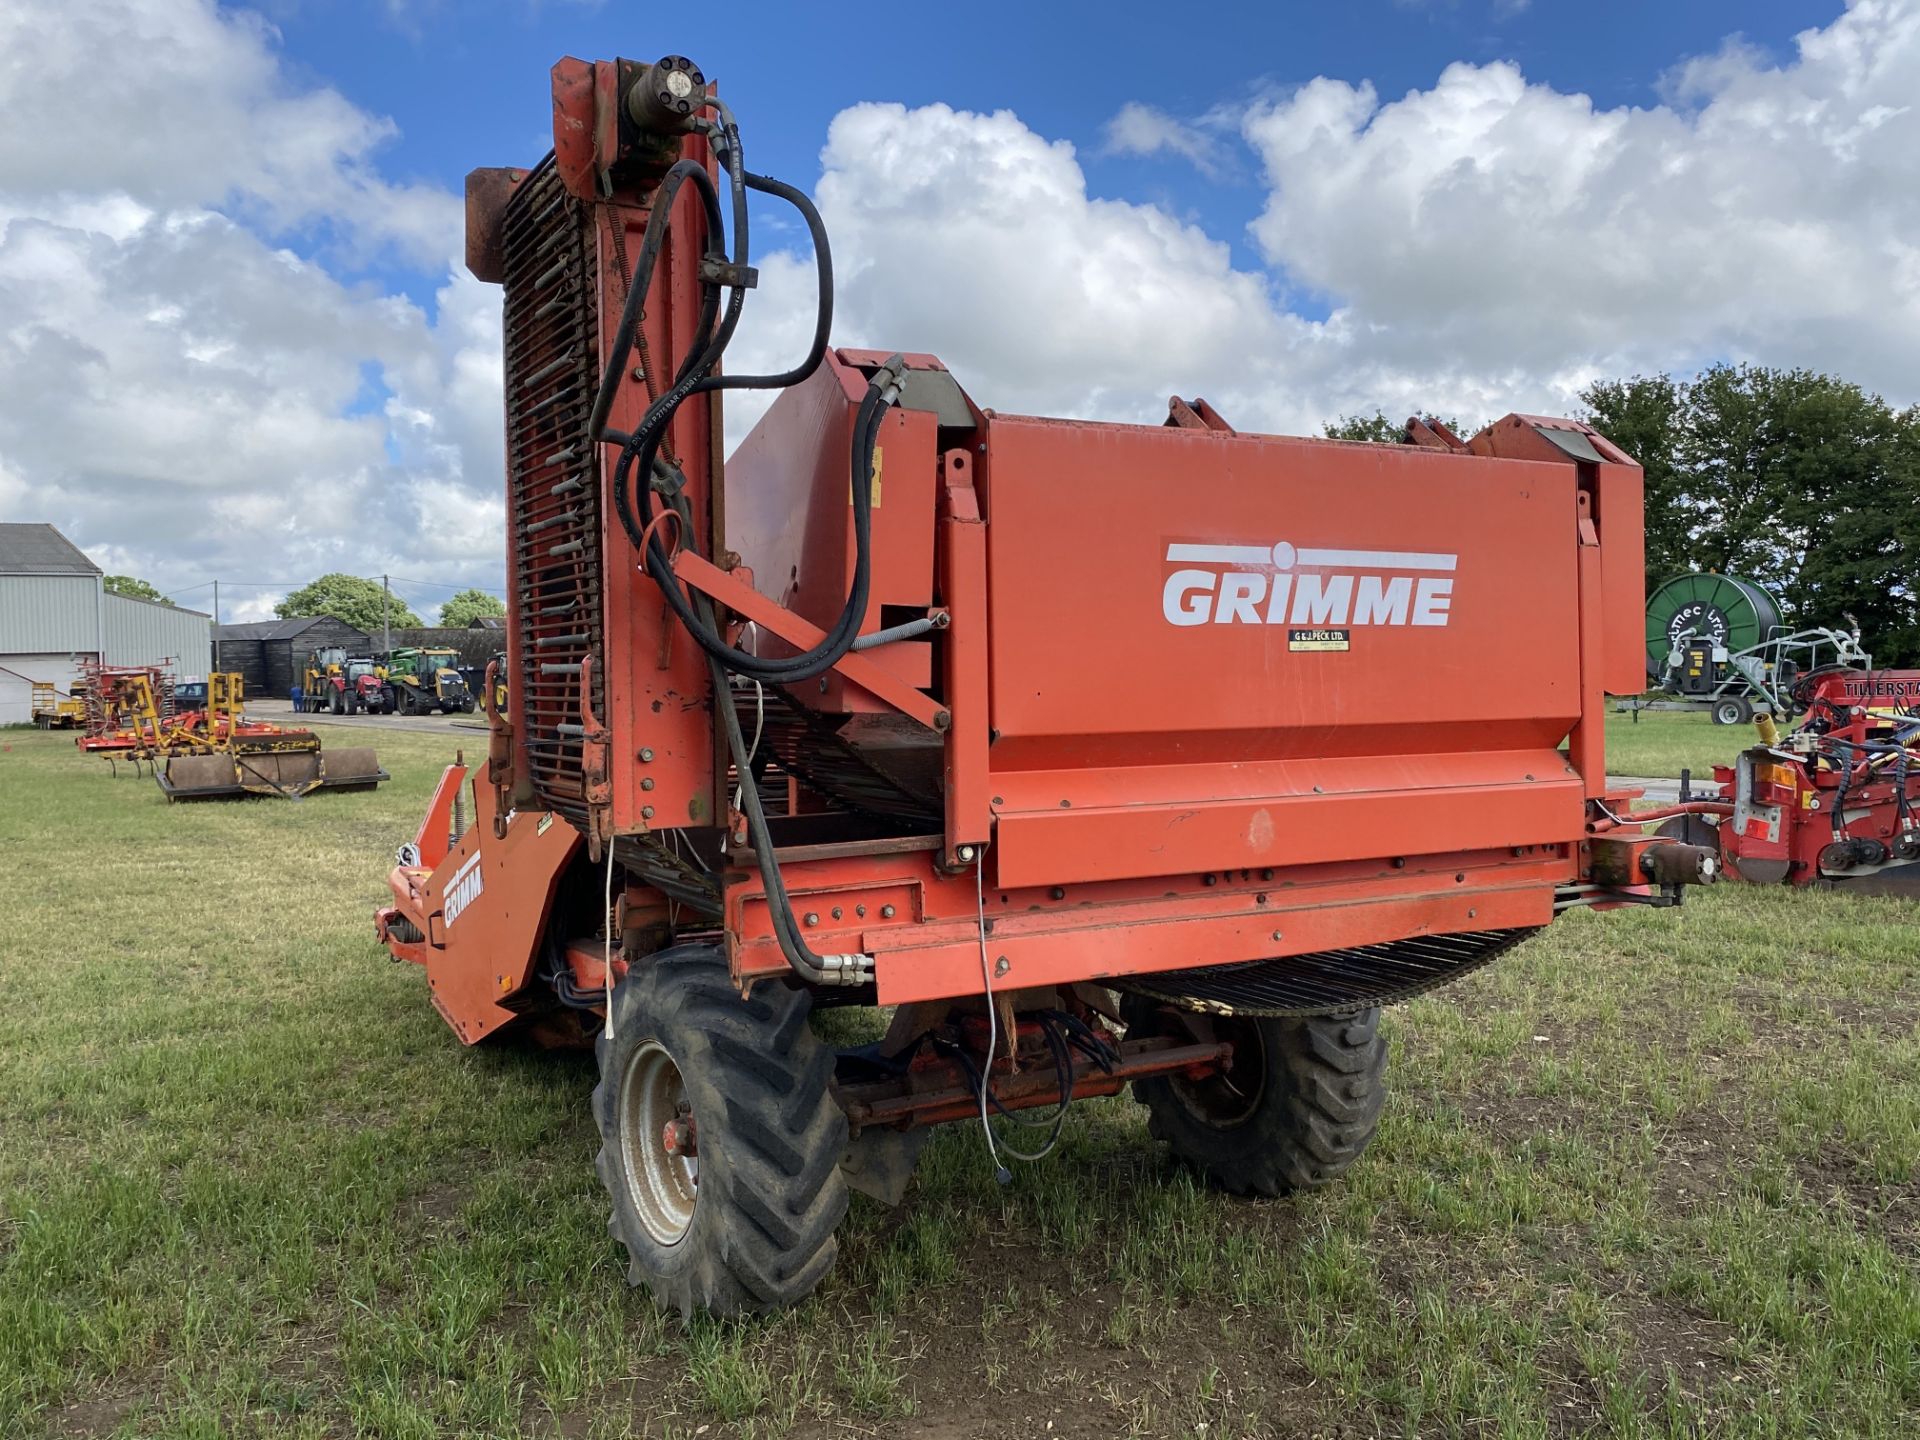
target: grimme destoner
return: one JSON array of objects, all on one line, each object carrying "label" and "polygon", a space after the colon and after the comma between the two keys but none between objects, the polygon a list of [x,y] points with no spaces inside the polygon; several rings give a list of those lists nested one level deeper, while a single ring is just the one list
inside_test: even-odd
[{"label": "grimme destoner", "polygon": [[[832,348],[832,248],[805,194],[749,170],[735,117],[687,58],[649,63],[561,61],[553,70],[554,151],[531,169],[478,170],[468,178],[468,265],[504,290],[510,604],[505,714],[486,685],[492,743],[483,771],[450,766],[396,869],[377,930],[394,956],[422,965],[434,1005],[467,1045],[509,1033],[597,1051],[598,1165],[631,1278],[682,1312],[759,1310],[796,1303],[828,1274],[850,1186],[898,1200],[928,1125],[980,1124],[997,1163],[1046,1150],[1073,1100],[1133,1089],[1155,1136],[1225,1189],[1269,1195],[1332,1181],[1374,1136],[1386,1084],[1380,1007],[1471,973],[1573,908],[1673,904],[1715,864],[1706,850],[1614,825],[1602,749],[1606,696],[1644,687],[1642,471],[1599,433],[1570,421],[1512,414],[1467,440],[1418,424],[1404,446],[1361,445],[1237,432],[1206,402],[1173,400],[1165,424],[1091,423],[990,411],[932,354]],[[779,374],[728,372],[721,363],[757,277],[748,248],[748,194],[792,206],[811,233],[820,300],[810,346]],[[836,1054],[808,1026],[814,1005],[889,1006],[884,1040]],[[723,467],[721,397],[747,388],[777,393],[770,409]],[[1528,658],[1489,686],[1483,657],[1494,648]]]}]

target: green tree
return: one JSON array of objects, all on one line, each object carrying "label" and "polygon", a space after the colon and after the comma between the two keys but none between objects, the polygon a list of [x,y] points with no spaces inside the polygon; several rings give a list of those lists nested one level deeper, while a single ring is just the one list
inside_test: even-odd
[{"label": "green tree", "polygon": [[1580,397],[1586,408],[1586,422],[1639,462],[1645,473],[1646,570],[1650,587],[1676,574],[1692,571],[1692,512],[1680,476],[1677,455],[1682,419],[1683,387],[1666,374],[1594,383]]},{"label": "green tree", "polygon": [[[369,634],[379,634],[383,624],[383,588],[380,583],[360,577],[337,572],[324,575],[283,598],[275,607],[276,614],[284,618],[331,615]],[[392,627],[422,627],[423,621],[399,597],[393,597],[384,614]]]},{"label": "green tree", "polygon": [[108,575],[103,580],[104,589],[109,593],[171,605],[172,601],[149,582],[135,577],[123,575]]},{"label": "green tree", "polygon": [[[1395,444],[1405,443],[1406,424],[1404,420],[1393,420],[1377,408],[1372,415],[1343,415],[1324,426],[1324,438],[1350,441]],[[1462,440],[1475,432],[1464,427],[1458,419],[1449,417],[1438,420]],[[1427,415],[1426,420],[1436,420],[1435,416]]]},{"label": "green tree", "polygon": [[1730,572],[1756,581],[1781,595],[1790,624],[1837,626],[1857,617],[1867,646],[1881,664],[1920,662],[1920,410],[1899,411],[1848,381],[1803,370],[1720,364],[1683,383],[1664,375],[1595,384],[1584,395],[1589,422],[1641,462],[1647,477],[1648,574],[1652,583],[1691,570]]},{"label": "green tree", "polygon": [[467,627],[478,617],[505,616],[506,606],[498,597],[476,588],[470,588],[457,592],[440,607],[439,624],[449,627]]}]

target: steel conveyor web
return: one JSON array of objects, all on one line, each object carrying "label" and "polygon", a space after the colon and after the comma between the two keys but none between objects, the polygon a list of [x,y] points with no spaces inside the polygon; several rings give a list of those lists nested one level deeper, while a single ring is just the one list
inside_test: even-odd
[{"label": "steel conveyor web", "polygon": [[551,154],[520,185],[503,215],[501,244],[505,278],[505,369],[508,487],[520,673],[510,677],[533,783],[543,802],[578,823],[585,818],[578,698],[581,667],[589,655],[595,658],[593,684],[595,712],[604,715],[602,623],[601,492],[597,449],[588,439],[588,420],[598,380],[597,263],[591,214],[565,191]]},{"label": "steel conveyor web", "polygon": [[1480,968],[1537,932],[1535,927],[1426,936],[1281,958],[1131,977],[1116,984],[1120,988],[1189,1009],[1219,1014],[1270,1017],[1324,1015],[1398,1002],[1433,989]]}]

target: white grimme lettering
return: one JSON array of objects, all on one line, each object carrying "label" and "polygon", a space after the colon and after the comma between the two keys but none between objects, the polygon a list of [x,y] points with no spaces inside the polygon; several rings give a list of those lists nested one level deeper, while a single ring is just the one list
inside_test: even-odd
[{"label": "white grimme lettering", "polygon": [[1260,573],[1230,572],[1222,577],[1218,600],[1213,618],[1215,623],[1230,623],[1237,621],[1248,624],[1261,623],[1257,607],[1266,590],[1266,577]]},{"label": "white grimme lettering", "polygon": [[446,924],[451,926],[468,905],[482,893],[484,886],[480,855],[475,854],[456,871],[445,892],[444,913]]},{"label": "white grimme lettering", "polygon": [[1322,576],[1311,574],[1297,576],[1289,622],[1294,625],[1336,626],[1348,624],[1355,577],[1344,575]]},{"label": "white grimme lettering", "polygon": [[1408,577],[1398,577],[1383,581],[1382,577],[1368,575],[1359,577],[1352,614],[1353,624],[1380,624],[1405,625],[1407,621],[1414,582]]},{"label": "white grimme lettering", "polygon": [[1163,615],[1170,624],[1186,627],[1208,624],[1254,624],[1335,627],[1346,625],[1445,626],[1450,622],[1452,578],[1303,573],[1299,574],[1182,569],[1171,573],[1163,586]]},{"label": "white grimme lettering", "polygon": [[1168,577],[1163,590],[1163,614],[1169,623],[1180,626],[1192,626],[1206,623],[1211,617],[1213,588],[1218,578],[1214,572],[1194,569],[1178,570]]},{"label": "white grimme lettering", "polygon": [[1445,626],[1449,621],[1452,579],[1422,578],[1416,587],[1411,620],[1411,624],[1425,626]]}]

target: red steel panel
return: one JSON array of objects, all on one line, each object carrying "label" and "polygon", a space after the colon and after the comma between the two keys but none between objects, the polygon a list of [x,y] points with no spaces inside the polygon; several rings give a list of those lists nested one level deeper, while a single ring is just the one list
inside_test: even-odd
[{"label": "red steel panel", "polygon": [[[854,568],[850,451],[853,422],[868,381],[831,351],[816,374],[780,398],[726,463],[727,544],[751,569],[760,592],[825,630],[840,615],[850,587]],[[876,444],[871,533],[870,597],[861,630],[881,629],[883,606],[923,614],[933,601],[936,486],[940,477],[934,415],[896,408],[884,419]],[[880,647],[870,659],[909,685],[926,688],[932,680],[931,645],[924,640]],[[806,703],[827,712],[885,709],[837,675],[804,696]],[[790,652],[762,636],[767,654]]]},{"label": "red steel panel", "polygon": [[[599,718],[612,729],[612,825],[617,833],[716,823],[711,680],[703,654],[670,611],[610,504],[603,509],[607,713]],[[698,266],[706,221],[693,186],[682,186],[641,324],[647,349],[636,348],[628,363],[651,368],[653,384],[626,382],[612,406],[608,423],[618,431],[636,428],[649,402],[649,390],[665,390],[690,345],[699,306]],[[612,205],[600,207],[600,353],[609,355],[626,295],[621,254],[630,263],[640,252],[650,210]],[[711,526],[716,456],[712,445],[717,397],[704,393],[681,405],[669,430],[669,450],[687,478],[687,498],[702,525]],[[705,138],[688,135],[681,141],[686,158],[708,161]],[[617,452],[604,446],[600,469],[609,490]],[[653,789],[640,789],[642,777],[653,780]],[[650,761],[638,760],[642,748],[652,752]]]},{"label": "red steel panel", "polygon": [[[995,416],[990,423],[987,502],[992,592],[994,767],[1355,754],[1427,754],[1557,745],[1579,714],[1573,465],[1482,460],[1413,446],[1365,446],[1173,428],[1100,425]],[[1345,631],[1346,650],[1310,649],[1309,629]]]},{"label": "red steel panel", "polygon": [[[1418,936],[1546,925],[1553,915],[1553,891],[1536,883],[1502,890],[1392,898],[1377,895],[1341,906],[1282,907],[1257,916],[1193,918],[1035,934],[997,933],[988,941],[998,988],[1040,987],[1189,968],[1198,963],[1227,963],[1328,950]],[[887,1005],[981,993],[979,939],[971,938],[913,953],[878,958],[878,1003]],[[1277,922],[1284,941],[1272,939]]]},{"label": "red steel panel", "polygon": [[1584,828],[1583,789],[1562,756],[1546,748],[1539,751],[1002,773],[992,779],[998,795],[997,866],[1003,885],[1033,885],[1431,853],[1451,849],[1544,844],[1577,840]]},{"label": "red steel panel", "polygon": [[[1038,985],[1298,954],[1426,934],[1544,924],[1551,916],[1555,887],[1575,878],[1570,846],[1545,846],[1449,853],[1395,865],[1384,859],[1026,888],[993,873],[981,898],[989,956],[1010,962],[996,985]],[[931,851],[786,862],[782,875],[813,946],[823,952],[859,950],[876,956],[882,1003],[979,993],[982,984],[974,875],[940,870]],[[736,975],[743,981],[787,972],[756,878],[744,875],[727,893],[725,926]]]}]

